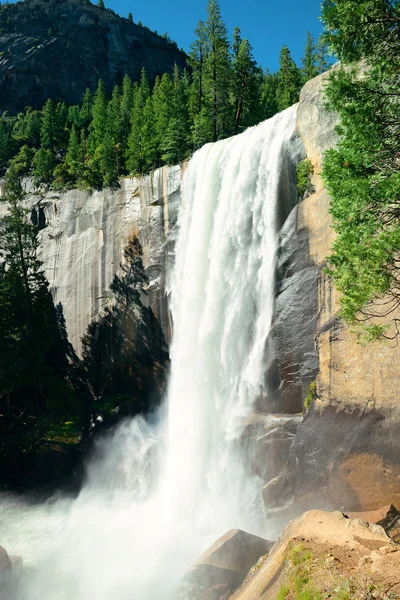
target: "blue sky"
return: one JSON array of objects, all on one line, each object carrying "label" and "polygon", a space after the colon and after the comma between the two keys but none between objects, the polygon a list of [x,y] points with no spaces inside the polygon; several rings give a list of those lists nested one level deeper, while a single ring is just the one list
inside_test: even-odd
[{"label": "blue sky", "polygon": [[[299,62],[303,53],[307,30],[317,38],[323,29],[318,18],[320,11],[320,0],[220,0],[221,12],[230,34],[237,24],[241,29],[243,37],[247,37],[253,46],[256,59],[263,68],[277,69],[280,49],[284,43],[289,47],[295,60]],[[206,0],[142,0],[138,3],[131,0],[104,0],[107,7],[111,8],[122,16],[127,16],[128,12],[132,12],[134,22],[141,21],[151,29],[162,33],[167,32],[175,42],[187,52],[194,37],[193,32],[199,19],[206,19]]]}]

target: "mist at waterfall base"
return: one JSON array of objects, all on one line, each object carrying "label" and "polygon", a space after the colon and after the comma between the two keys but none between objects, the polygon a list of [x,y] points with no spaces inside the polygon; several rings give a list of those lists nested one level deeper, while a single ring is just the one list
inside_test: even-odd
[{"label": "mist at waterfall base", "polygon": [[245,418],[251,413],[255,399],[265,391],[265,347],[273,313],[274,276],[277,235],[277,214],[280,176],[295,127],[296,106],[233,138],[207,145],[194,155],[185,174],[173,273],[171,277],[171,307],[174,325],[168,397],[158,415],[126,421],[98,444],[96,458],[89,464],[86,483],[77,500],[61,499],[34,507],[9,496],[0,497],[0,544],[24,558],[25,570],[17,600],[152,600],[177,598],[176,588],[184,572],[207,547],[230,528],[240,528],[262,536],[268,535],[260,490],[262,484],[245,463],[240,439]]}]

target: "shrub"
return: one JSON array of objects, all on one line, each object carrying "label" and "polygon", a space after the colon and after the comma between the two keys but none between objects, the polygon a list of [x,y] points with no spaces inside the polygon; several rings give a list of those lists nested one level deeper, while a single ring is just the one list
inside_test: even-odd
[{"label": "shrub", "polygon": [[297,186],[298,192],[301,199],[306,191],[311,192],[313,191],[313,187],[311,183],[311,177],[314,172],[314,168],[310,160],[306,159],[300,162],[299,162],[296,168]]}]

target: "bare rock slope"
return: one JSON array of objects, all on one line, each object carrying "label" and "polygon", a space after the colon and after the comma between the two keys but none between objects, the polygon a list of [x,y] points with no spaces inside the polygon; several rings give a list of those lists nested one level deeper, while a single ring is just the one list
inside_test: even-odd
[{"label": "bare rock slope", "polygon": [[86,88],[94,90],[99,79],[103,80],[108,91],[121,82],[126,73],[135,81],[139,79],[143,67],[151,81],[164,72],[172,72],[175,62],[182,68],[186,63],[186,55],[167,39],[140,25],[130,22],[108,9],[102,9],[90,3],[84,3],[80,0],[27,0],[0,7],[0,112],[7,110],[12,114],[22,110],[28,105],[39,109],[48,98],[73,104],[79,103]]}]

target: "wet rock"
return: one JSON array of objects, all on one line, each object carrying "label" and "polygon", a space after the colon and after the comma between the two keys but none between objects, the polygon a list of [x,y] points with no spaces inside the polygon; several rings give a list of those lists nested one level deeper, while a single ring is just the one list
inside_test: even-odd
[{"label": "wet rock", "polygon": [[254,413],[246,420],[242,436],[242,443],[253,471],[266,483],[278,475],[285,467],[288,459],[291,446],[294,440],[298,425],[300,424],[302,417],[298,415],[263,415]]},{"label": "wet rock", "polygon": [[9,574],[12,570],[12,563],[9,556],[7,552],[4,548],[0,546],[0,578],[3,578],[8,577]]},{"label": "wet rock", "polygon": [[185,576],[182,583],[180,598],[191,600],[199,600],[224,599],[236,589],[244,580],[250,569],[260,558],[271,550],[274,543],[240,530],[231,530],[218,539],[196,562],[191,569]]}]

